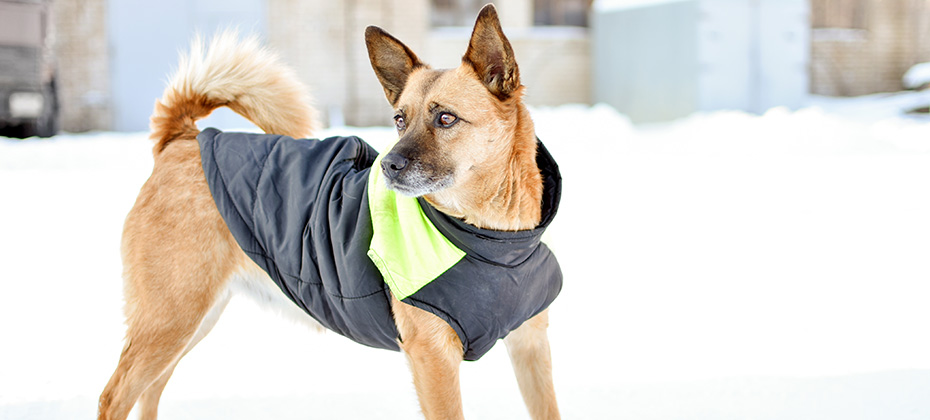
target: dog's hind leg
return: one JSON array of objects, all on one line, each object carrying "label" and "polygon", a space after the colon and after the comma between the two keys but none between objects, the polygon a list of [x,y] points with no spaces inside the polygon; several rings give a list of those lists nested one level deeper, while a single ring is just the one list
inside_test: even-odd
[{"label": "dog's hind leg", "polygon": [[179,361],[199,343],[213,328],[230,300],[231,294],[227,292],[224,297],[217,300],[217,301],[204,318],[199,328],[183,352],[165,371],[159,378],[142,393],[138,401],[140,410],[140,420],[153,420],[157,418],[157,411],[160,398],[165,387]]},{"label": "dog's hind leg", "polygon": [[[163,301],[144,309],[142,301],[136,303],[127,334],[127,343],[120,358],[117,368],[100,397],[98,419],[117,420],[125,419],[136,402],[140,402],[141,420],[154,420],[157,416],[157,407],[161,394],[177,363],[188,352],[212,329],[229,300],[229,291],[224,291],[211,300],[209,296],[197,296],[196,290],[185,290],[192,295],[189,299],[170,303]],[[205,297],[209,305],[201,305]]]},{"label": "dog's hind leg", "polygon": [[[143,187],[138,199],[126,220],[123,236],[123,252],[127,325],[127,339],[117,367],[99,399],[99,419],[123,420],[143,393],[152,386],[163,387],[178,360],[211,326],[222,307],[235,273],[251,264],[231,235],[217,210],[206,184],[200,163],[198,144],[192,141],[178,141],[170,144],[156,157],[152,175]],[[145,398],[151,403],[157,402],[160,391],[157,387]],[[149,403],[145,410],[155,415],[155,408]]]},{"label": "dog's hind leg", "polygon": [[162,391],[179,359],[194,345],[194,339],[204,323],[194,324],[187,319],[170,319],[173,314],[169,311],[164,311],[156,314],[150,313],[145,315],[146,321],[130,325],[127,340],[116,370],[100,397],[98,419],[121,420],[126,418],[137,400],[142,402],[142,420],[154,420],[157,415],[157,403]]},{"label": "dog's hind leg", "polygon": [[393,306],[395,319],[401,339],[400,345],[408,359],[420,405],[424,416],[427,420],[457,420],[464,419],[459,380],[459,367],[463,358],[462,344],[454,330],[442,319],[430,313],[398,301],[394,297]]},{"label": "dog's hind leg", "polygon": [[[178,362],[186,354],[210,332],[225,308],[231,296],[228,286],[230,279],[220,277],[216,271],[213,275],[205,275],[202,283],[173,281],[161,285],[175,290],[164,293],[172,296],[162,298],[154,296],[136,299],[130,305],[127,336],[127,341],[115,372],[100,397],[98,419],[121,420],[126,418],[135,403],[140,402],[141,420],[153,420],[157,418],[157,408],[160,397]],[[197,287],[193,285],[213,283],[213,287]]]},{"label": "dog's hind leg", "polygon": [[546,330],[548,326],[548,309],[530,319],[508,335],[504,340],[509,353],[522,395],[532,418],[536,420],[554,420],[560,418],[553,385],[550,349]]}]

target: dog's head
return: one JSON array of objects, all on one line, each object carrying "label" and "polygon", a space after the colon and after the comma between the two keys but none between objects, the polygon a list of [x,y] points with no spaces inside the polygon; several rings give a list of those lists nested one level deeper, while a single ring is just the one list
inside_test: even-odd
[{"label": "dog's head", "polygon": [[454,69],[436,70],[423,63],[408,47],[378,27],[368,27],[365,36],[372,66],[384,89],[387,99],[395,109],[394,120],[400,138],[391,151],[382,158],[381,168],[389,188],[408,196],[422,196],[443,202],[446,208],[456,214],[454,201],[464,199],[461,189],[475,189],[487,171],[500,171],[507,166],[501,161],[512,157],[513,139],[517,131],[529,131],[532,137],[532,127],[522,102],[523,89],[511,45],[503,33],[494,7],[488,4],[480,11],[468,46],[460,66]]}]

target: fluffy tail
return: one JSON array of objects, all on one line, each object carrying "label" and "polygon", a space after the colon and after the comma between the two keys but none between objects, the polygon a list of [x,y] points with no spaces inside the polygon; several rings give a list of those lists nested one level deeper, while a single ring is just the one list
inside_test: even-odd
[{"label": "fluffy tail", "polygon": [[193,41],[189,56],[182,55],[178,69],[171,79],[161,99],[157,100],[151,120],[151,137],[156,141],[155,152],[161,151],[171,141],[178,138],[194,138],[199,132],[195,122],[207,116],[216,108],[226,106],[249,120],[266,132],[305,138],[317,129],[316,111],[310,104],[306,89],[299,81],[294,71],[282,63],[276,54],[262,47],[254,36],[240,41],[236,31],[226,31],[214,37],[208,49],[199,35]]}]

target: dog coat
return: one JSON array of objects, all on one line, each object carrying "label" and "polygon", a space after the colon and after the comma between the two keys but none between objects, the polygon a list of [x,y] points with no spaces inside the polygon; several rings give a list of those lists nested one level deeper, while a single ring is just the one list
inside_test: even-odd
[{"label": "dog coat", "polygon": [[464,360],[477,360],[501,338],[549,306],[561,289],[562,277],[558,261],[540,237],[557,212],[561,191],[561,178],[558,167],[542,143],[538,143],[537,161],[544,181],[542,221],[534,230],[507,232],[480,229],[443,214],[423,200],[393,195],[377,180],[381,170],[371,170],[378,153],[358,137],[335,137],[322,140],[298,140],[280,135],[225,133],[209,128],[198,135],[204,174],[220,214],[242,250],[268,274],[284,294],[323,326],[362,344],[399,351],[399,336],[391,313],[390,292],[402,301],[439,316],[453,328],[464,346]]}]

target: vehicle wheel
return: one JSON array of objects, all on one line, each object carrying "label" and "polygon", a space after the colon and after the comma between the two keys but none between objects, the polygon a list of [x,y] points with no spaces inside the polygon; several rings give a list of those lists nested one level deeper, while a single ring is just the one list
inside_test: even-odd
[{"label": "vehicle wheel", "polygon": [[59,104],[57,96],[56,79],[54,77],[46,86],[44,90],[45,101],[46,105],[42,114],[36,119],[34,130],[36,136],[43,137],[50,137],[56,135],[59,129]]},{"label": "vehicle wheel", "polygon": [[11,138],[23,139],[29,137],[34,136],[34,128],[33,124],[29,123],[22,123],[17,125],[10,125],[0,128],[0,136]]},{"label": "vehicle wheel", "polygon": [[58,132],[59,116],[59,108],[55,83],[55,78],[45,86],[43,94],[45,100],[45,104],[41,114],[34,120],[22,123],[13,129],[10,133],[13,137],[26,138],[35,136],[42,137],[49,137],[53,136]]}]

